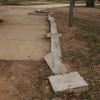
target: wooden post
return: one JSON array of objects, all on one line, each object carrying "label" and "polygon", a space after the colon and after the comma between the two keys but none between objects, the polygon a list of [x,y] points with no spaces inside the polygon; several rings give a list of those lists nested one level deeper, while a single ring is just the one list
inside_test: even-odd
[{"label": "wooden post", "polygon": [[73,6],[74,0],[70,0],[70,4],[69,11],[69,27],[72,27],[73,23],[73,10],[74,4]]}]

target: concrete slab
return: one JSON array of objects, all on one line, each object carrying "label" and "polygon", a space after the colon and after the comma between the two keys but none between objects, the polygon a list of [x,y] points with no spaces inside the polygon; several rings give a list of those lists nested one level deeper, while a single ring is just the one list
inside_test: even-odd
[{"label": "concrete slab", "polygon": [[[60,39],[60,33],[58,33],[57,25],[55,21],[55,17],[54,19],[51,15],[48,15],[48,20],[50,21],[50,25],[51,29],[50,27],[51,31],[51,52],[53,52],[54,56],[54,57],[58,57],[61,58],[62,56],[60,42],[59,37]],[[47,36],[48,38],[48,35]],[[56,56],[56,54],[57,54],[57,55]]]},{"label": "concrete slab", "polygon": [[55,22],[55,19],[49,15],[48,16],[48,20],[50,21],[51,27],[51,33],[48,33],[47,36],[48,38],[50,35],[51,39],[51,52],[44,57],[45,60],[54,74],[59,74],[66,73],[67,72],[67,68],[65,66],[62,62],[61,59],[62,55],[61,51],[60,40],[59,39],[61,35],[62,34],[58,33],[57,26]]},{"label": "concrete slab", "polygon": [[67,72],[67,68],[65,66],[59,58],[54,58],[53,53],[51,52],[47,54],[44,58],[47,63],[48,64],[50,69],[51,69],[54,74],[59,74],[66,73]]},{"label": "concrete slab", "polygon": [[49,77],[49,80],[54,91],[56,93],[67,91],[70,92],[82,92],[88,90],[88,85],[83,78],[83,76],[82,78],[78,72],[70,72],[72,73],[68,73],[63,75],[57,75]]},{"label": "concrete slab", "polygon": [[63,99],[59,97],[55,97],[51,100],[61,100]]},{"label": "concrete slab", "polygon": [[61,58],[62,56],[60,43],[59,37],[51,37],[51,51],[53,52],[54,56],[54,57],[58,57]]},{"label": "concrete slab", "polygon": [[22,8],[14,9],[13,9],[9,7],[9,8],[6,9],[5,13],[3,13],[3,15],[4,23],[1,23],[0,26],[0,59],[11,60],[38,60],[42,59],[44,55],[45,55],[49,48],[49,43],[44,40],[43,39],[46,34],[46,29],[48,29],[47,25],[46,25],[47,23],[44,16],[34,15],[27,15],[28,12],[30,12],[30,10],[20,9]]},{"label": "concrete slab", "polygon": [[55,34],[58,33],[57,26],[55,22],[55,18],[51,17],[53,16],[48,15],[48,20],[50,21],[51,27],[51,34]]},{"label": "concrete slab", "polygon": [[55,73],[57,72],[54,70],[54,64],[55,66],[53,56],[51,51],[50,53],[49,53],[45,56],[44,57],[45,60],[54,74]]},{"label": "concrete slab", "polygon": [[57,34],[53,34],[49,33],[48,32],[47,37],[55,37],[59,38],[63,36],[62,35],[61,33]]}]

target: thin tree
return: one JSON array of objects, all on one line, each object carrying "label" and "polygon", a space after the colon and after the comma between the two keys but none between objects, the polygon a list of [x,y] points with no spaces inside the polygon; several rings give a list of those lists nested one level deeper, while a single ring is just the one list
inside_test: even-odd
[{"label": "thin tree", "polygon": [[86,7],[95,7],[95,0],[86,0]]},{"label": "thin tree", "polygon": [[72,27],[73,23],[73,12],[74,4],[74,0],[70,0],[70,4],[69,11],[69,27]]}]

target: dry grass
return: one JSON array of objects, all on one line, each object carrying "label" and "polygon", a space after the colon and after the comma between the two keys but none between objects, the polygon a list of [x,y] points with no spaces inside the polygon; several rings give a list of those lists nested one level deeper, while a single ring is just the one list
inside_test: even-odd
[{"label": "dry grass", "polygon": [[[62,44],[61,42],[63,54],[63,61],[71,66],[71,70],[80,72],[80,73],[89,84],[89,91],[80,95],[69,94],[65,93],[65,94],[66,95],[62,96],[63,100],[99,100],[100,98],[99,94],[100,94],[100,57],[100,24],[99,19],[100,13],[98,9],[92,8],[93,9],[85,8],[75,8],[74,21],[74,26],[71,28],[68,27],[68,8],[60,8],[53,10],[55,12],[55,16],[57,21],[58,27],[60,32],[63,33],[63,37],[61,38]],[[93,15],[94,14],[96,15]]]}]

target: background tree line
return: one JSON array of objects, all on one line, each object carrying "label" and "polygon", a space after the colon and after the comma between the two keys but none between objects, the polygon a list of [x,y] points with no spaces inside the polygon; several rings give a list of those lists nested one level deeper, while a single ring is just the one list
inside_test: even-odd
[{"label": "background tree line", "polygon": [[6,5],[11,5],[9,4],[14,5],[16,4],[17,5],[19,1],[20,0],[0,0],[1,4]]},{"label": "background tree line", "polygon": [[[11,4],[14,5],[14,4],[19,4],[19,2],[21,2],[21,1],[39,1],[39,0],[0,0],[0,1],[2,4]],[[86,5],[87,7],[94,7],[95,6],[95,0],[73,0],[74,5],[76,1],[80,1],[81,4],[81,1],[85,1],[86,2]],[[61,1],[66,1],[66,2],[71,0],[45,0],[45,1],[58,1],[61,2]],[[42,0],[41,0],[42,1]],[[43,0],[44,1],[44,0]]]}]

